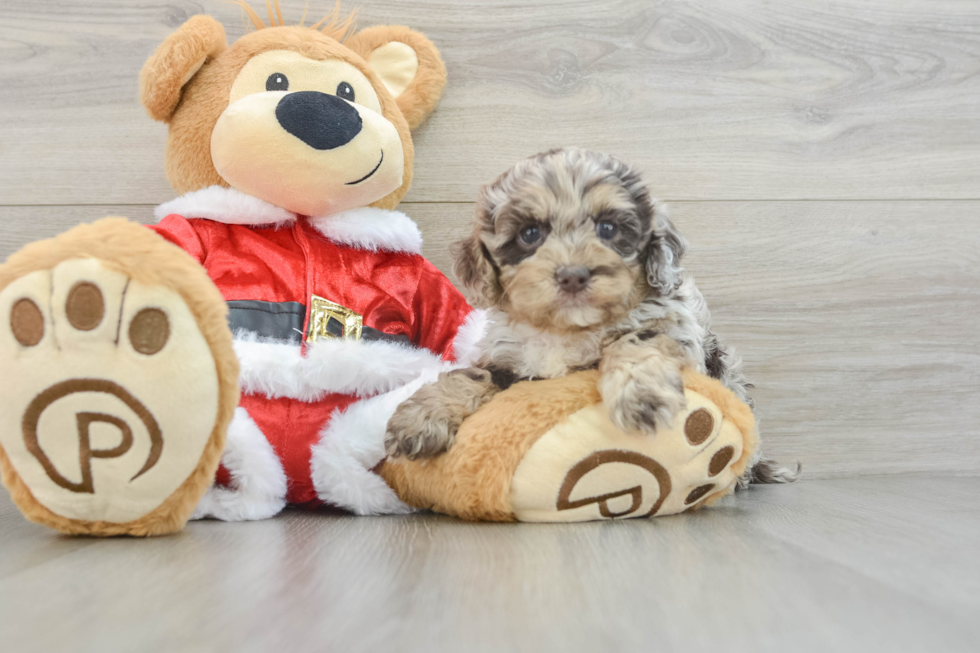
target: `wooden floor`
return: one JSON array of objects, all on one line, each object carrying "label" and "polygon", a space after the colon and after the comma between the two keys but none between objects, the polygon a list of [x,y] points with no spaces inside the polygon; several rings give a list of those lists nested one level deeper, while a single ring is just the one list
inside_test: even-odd
[{"label": "wooden floor", "polygon": [[[980,650],[980,571],[978,565],[980,470],[980,4],[972,0],[412,0],[359,0],[359,24],[405,23],[431,36],[448,63],[449,81],[441,107],[416,134],[415,183],[401,208],[423,226],[426,255],[448,272],[448,244],[468,231],[478,188],[521,158],[547,148],[570,144],[609,151],[640,167],[692,244],[686,261],[712,306],[718,331],[741,350],[753,381],[766,451],[785,462],[802,460],[807,476],[797,487],[755,488],[715,511],[648,522],[567,526],[479,526],[430,516],[382,519],[296,514],[256,524],[196,523],[178,537],[152,541],[63,539],[27,523],[0,497],[0,650],[334,651],[357,650],[821,650]],[[235,39],[247,29],[238,8],[220,0],[6,0],[0,8],[0,259],[31,241],[112,213],[150,222],[153,206],[173,197],[162,170],[166,128],[148,119],[136,99],[140,65],[163,38],[194,13],[212,13]],[[286,20],[298,21],[306,0],[281,0]],[[311,15],[327,10],[334,0],[310,0]]]},{"label": "wooden floor", "polygon": [[980,642],[980,508],[980,478],[912,475],[810,481],[787,487],[759,487],[727,500],[718,509],[654,520],[570,525],[472,525],[434,516],[367,518],[294,512],[269,521],[248,524],[194,523],[183,534],[155,540],[61,538],[24,521],[5,497],[0,500],[0,651],[320,652],[325,651],[722,651],[941,651],[945,653],[976,651]]}]

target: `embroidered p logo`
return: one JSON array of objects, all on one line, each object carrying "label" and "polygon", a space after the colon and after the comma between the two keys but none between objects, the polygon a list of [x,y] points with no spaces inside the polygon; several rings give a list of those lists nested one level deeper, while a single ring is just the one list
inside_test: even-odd
[{"label": "embroidered p logo", "polygon": [[[635,514],[644,503],[644,486],[648,486],[647,492],[655,491],[656,499],[644,516],[655,515],[670,491],[671,479],[665,468],[655,460],[636,451],[620,450],[606,450],[595,452],[572,467],[564,479],[557,498],[556,507],[558,511],[570,510],[597,503],[600,516],[609,519],[640,515]],[[591,476],[596,486],[605,487],[628,484],[623,482],[624,472],[617,468],[617,464],[630,466],[640,473],[627,476],[637,478],[641,481],[624,489],[573,499],[572,495],[584,477]],[[610,504],[621,498],[629,496],[630,504],[621,509],[614,509]]]},{"label": "embroidered p logo", "polygon": [[[75,415],[78,437],[78,467],[81,481],[72,481],[59,471],[52,459],[44,450],[38,436],[38,430],[44,412],[58,401],[77,393],[102,393],[110,395],[123,402],[141,422],[150,440],[149,454],[141,468],[130,480],[134,480],[153,468],[159,460],[163,450],[163,439],[159,425],[147,408],[125,389],[114,382],[102,379],[70,379],[51,386],[36,397],[29,405],[23,416],[22,429],[26,448],[41,464],[49,478],[59,486],[72,492],[94,494],[95,490],[92,471],[92,460],[124,457],[132,449],[134,441],[133,430],[126,421],[116,416],[100,412],[78,411]],[[106,424],[117,430],[121,438],[117,446],[106,448],[92,448],[92,424]],[[75,471],[64,471],[74,476]]]}]

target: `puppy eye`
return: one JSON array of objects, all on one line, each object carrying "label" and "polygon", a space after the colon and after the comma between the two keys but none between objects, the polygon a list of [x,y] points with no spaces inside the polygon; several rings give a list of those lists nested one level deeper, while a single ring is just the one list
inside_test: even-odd
[{"label": "puppy eye", "polygon": [[533,245],[539,240],[541,233],[540,227],[536,226],[528,226],[519,231],[519,240],[526,245]]},{"label": "puppy eye", "polygon": [[606,240],[614,238],[618,232],[618,226],[612,222],[606,221],[600,221],[596,226],[596,232],[599,237]]},{"label": "puppy eye", "polygon": [[274,73],[268,77],[266,83],[266,91],[284,91],[288,90],[289,86],[288,78],[283,73]]},{"label": "puppy eye", "polygon": [[351,85],[346,82],[342,82],[337,86],[336,95],[341,98],[354,103],[355,98],[355,94]]}]

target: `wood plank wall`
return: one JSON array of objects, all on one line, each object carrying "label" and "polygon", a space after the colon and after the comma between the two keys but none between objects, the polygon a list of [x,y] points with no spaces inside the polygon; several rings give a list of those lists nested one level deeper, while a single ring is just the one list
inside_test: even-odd
[{"label": "wood plank wall", "polygon": [[[448,274],[447,245],[469,229],[476,190],[519,159],[553,146],[576,145],[609,151],[643,168],[655,195],[669,200],[676,223],[692,242],[687,266],[696,275],[713,309],[718,330],[741,349],[754,382],[766,450],[783,461],[802,460],[810,477],[927,471],[976,472],[980,466],[980,6],[974,0],[662,0],[434,1],[362,0],[358,23],[404,23],[425,32],[440,47],[449,69],[449,84],[439,111],[417,131],[415,183],[401,208],[419,221],[427,238],[426,254]],[[233,39],[247,30],[239,9],[219,0],[36,0],[0,3],[0,258],[28,242],[111,213],[149,222],[153,205],[173,197],[162,168],[165,127],[146,118],[136,98],[136,77],[144,60],[164,37],[195,13],[210,13],[222,21]],[[282,0],[286,20],[299,21],[304,0]],[[311,16],[333,7],[329,0],[310,0]]]}]

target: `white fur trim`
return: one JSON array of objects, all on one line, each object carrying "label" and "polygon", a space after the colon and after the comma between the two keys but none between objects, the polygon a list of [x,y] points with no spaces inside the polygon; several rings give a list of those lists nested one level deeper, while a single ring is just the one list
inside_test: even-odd
[{"label": "white fur trim", "polygon": [[397,497],[394,492],[379,476],[370,471],[385,458],[384,440],[387,424],[399,405],[411,396],[423,385],[434,382],[442,372],[471,365],[479,355],[477,344],[485,333],[487,324],[487,311],[473,310],[457,332],[453,346],[455,363],[431,364],[409,383],[381,395],[362,400],[335,414],[323,432],[319,443],[312,447],[311,470],[313,480],[319,499],[363,515],[382,514],[403,514],[412,510]]},{"label": "white fur trim", "polygon": [[158,221],[171,214],[176,214],[188,218],[203,218],[227,224],[248,225],[277,224],[294,221],[297,217],[293,213],[252,196],[248,195],[237,190],[216,185],[189,193],[156,207],[154,214]]},{"label": "white fur trim", "polygon": [[453,357],[459,367],[468,367],[473,365],[480,357],[481,352],[478,346],[480,342],[486,334],[488,326],[488,315],[486,309],[473,309],[458,330],[453,342]]},{"label": "white fur trim", "polygon": [[211,517],[226,521],[241,521],[267,519],[277,514],[286,506],[287,480],[279,459],[259,428],[243,408],[238,407],[228,428],[226,446],[222,458],[222,463],[232,476],[233,487],[229,488],[212,485],[201,500],[190,519]]},{"label": "white fur trim", "polygon": [[421,254],[422,236],[418,226],[408,216],[398,211],[365,207],[341,212],[329,216],[309,219],[312,226],[330,240],[338,244],[371,251],[402,252]]},{"label": "white fur trim", "polygon": [[336,413],[321,435],[320,441],[312,447],[311,474],[319,498],[323,501],[346,509],[361,515],[390,514],[404,514],[412,511],[381,478],[370,470],[385,458],[384,439],[388,421],[398,406],[424,384],[434,382],[440,370],[430,370],[414,381],[396,390],[355,403],[342,412]]},{"label": "white fur trim", "polygon": [[426,370],[443,368],[444,361],[429,350],[391,342],[377,341],[349,341],[337,339],[323,340],[309,345],[306,357],[298,345],[262,340],[250,334],[240,333],[233,344],[240,364],[239,386],[245,394],[261,394],[271,398],[286,397],[308,402],[315,401],[328,394],[337,393],[366,397],[389,391],[413,380]]},{"label": "white fur trim", "polygon": [[[337,244],[375,252],[379,251],[421,254],[422,236],[418,226],[403,212],[364,207],[337,213],[329,216],[308,218],[309,223],[327,238]],[[281,224],[296,221],[297,215],[289,211],[234,189],[217,185],[191,192],[156,207],[154,214],[158,221],[173,213],[188,218],[203,218],[226,224],[249,225]]]}]

